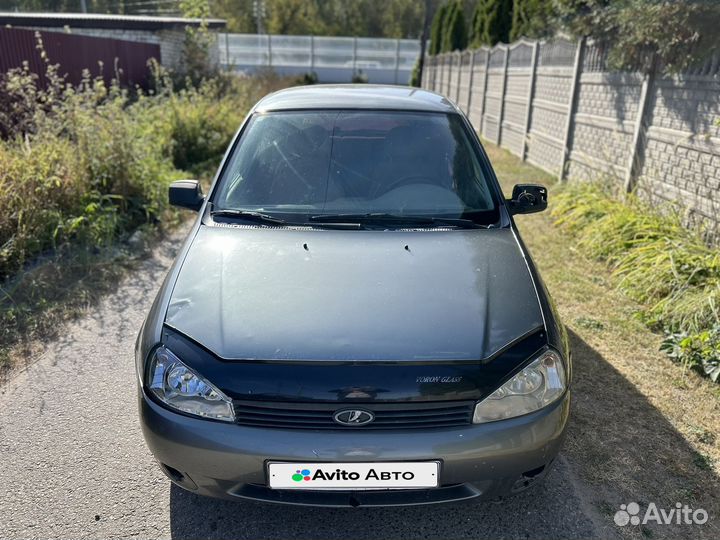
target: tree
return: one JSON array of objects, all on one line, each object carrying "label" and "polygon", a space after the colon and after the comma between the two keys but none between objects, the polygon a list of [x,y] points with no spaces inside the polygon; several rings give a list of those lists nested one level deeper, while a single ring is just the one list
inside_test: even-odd
[{"label": "tree", "polygon": [[443,52],[450,52],[458,50],[464,50],[467,46],[467,31],[464,13],[462,0],[455,0],[449,5],[449,10],[446,14],[441,47]]},{"label": "tree", "polygon": [[618,68],[649,70],[659,62],[666,72],[678,72],[705,59],[720,49],[720,2],[703,0],[556,0],[561,21],[570,32],[577,36],[591,36],[610,50],[608,61],[611,67]]},{"label": "tree", "polygon": [[480,9],[480,3],[477,3],[474,8],[471,17],[471,21],[469,27],[469,39],[470,47],[476,48],[483,45],[482,38],[482,33],[484,24],[483,19],[484,14],[482,9]]},{"label": "tree", "polygon": [[271,34],[287,35],[292,34],[300,35],[325,34],[325,25],[319,16],[317,5],[314,1],[302,0],[267,0],[267,31]]},{"label": "tree", "polygon": [[401,38],[419,38],[423,30],[425,9],[426,2],[419,0],[396,0],[391,2],[386,2],[380,12],[382,15],[382,24],[383,34],[388,37]]},{"label": "tree", "polygon": [[445,22],[445,18],[448,11],[448,5],[443,3],[436,12],[432,22],[430,34],[431,44],[430,42],[429,53],[431,55],[438,55],[441,51],[443,38],[443,34]]},{"label": "tree", "polygon": [[479,0],[473,13],[471,33],[472,39],[472,46],[477,47],[483,45],[487,45],[492,46],[499,42],[509,43],[510,39],[510,34],[512,23],[513,0]]},{"label": "tree", "polygon": [[409,82],[410,86],[419,87],[421,86],[423,74],[425,66],[425,59],[427,51],[427,42],[429,37],[430,25],[436,5],[435,0],[424,0],[424,11],[423,24],[420,42],[420,53],[413,68]]},{"label": "tree", "polygon": [[211,13],[213,17],[221,18],[227,21],[226,31],[236,33],[256,33],[256,23],[253,14],[253,0],[210,0],[210,5]]},{"label": "tree", "polygon": [[532,38],[542,38],[552,35],[556,30],[554,4],[552,0],[514,0],[512,11],[512,24],[510,36],[511,42],[523,37]]}]

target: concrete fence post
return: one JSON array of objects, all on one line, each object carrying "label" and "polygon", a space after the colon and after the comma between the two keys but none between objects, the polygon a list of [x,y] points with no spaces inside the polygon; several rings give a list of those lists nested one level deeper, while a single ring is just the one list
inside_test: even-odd
[{"label": "concrete fence post", "polygon": [[444,68],[443,64],[444,58],[439,54],[435,56],[436,62],[436,71],[435,92],[442,94],[442,89]]},{"label": "concrete fence post", "polygon": [[539,52],[539,41],[534,41],[531,60],[527,99],[523,138],[523,145],[521,153],[521,158],[524,162],[526,160],[529,142],[528,140],[530,127],[535,89],[537,67]]},{"label": "concrete fence post", "polygon": [[479,132],[482,136],[484,127],[485,119],[484,119],[487,100],[488,76],[489,65],[490,57],[490,49],[484,47],[481,49],[485,51],[484,76],[483,81],[483,90],[481,107],[480,112],[480,121]]},{"label": "concrete fence post", "polygon": [[443,96],[447,96],[447,53],[443,53],[442,57],[440,60],[440,92]]},{"label": "concrete fence post", "polygon": [[447,68],[446,79],[445,84],[446,86],[444,94],[446,97],[450,97],[450,92],[452,80],[453,70],[453,53],[449,52],[446,55],[446,62]]},{"label": "concrete fence post", "polygon": [[226,70],[229,71],[231,70],[231,65],[229,47],[229,35],[230,34],[226,33],[224,34],[225,38],[225,43],[226,65]]},{"label": "concrete fence post", "polygon": [[474,50],[470,50],[469,76],[468,85],[468,89],[466,107],[467,115],[470,116],[470,109],[472,100],[473,82],[474,74],[475,52]]},{"label": "concrete fence post", "polygon": [[456,53],[457,57],[457,69],[456,86],[456,90],[455,103],[459,105],[460,92],[462,77],[462,70],[463,52],[459,51]]},{"label": "concrete fence post", "polygon": [[570,89],[568,107],[563,140],[559,177],[559,181],[563,182],[566,178],[567,173],[566,168],[570,153],[570,137],[574,122],[574,117],[576,112],[582,69],[585,46],[585,38],[581,38],[577,43]]},{"label": "concrete fence post", "polygon": [[625,192],[629,193],[633,191],[636,184],[636,180],[641,168],[646,140],[647,118],[650,109],[649,104],[654,83],[656,68],[656,60],[654,59],[652,63],[650,71],[644,75],[642,83],[638,109],[633,131],[630,156],[624,181],[624,188]]},{"label": "concrete fence post", "polygon": [[353,43],[352,64],[353,74],[354,76],[357,71],[357,37],[353,37]]},{"label": "concrete fence post", "polygon": [[504,45],[504,57],[502,81],[500,97],[500,109],[498,117],[498,125],[496,145],[501,146],[502,134],[502,126],[504,117],[505,105],[505,100],[507,81],[508,64],[509,58],[510,48],[508,45]]},{"label": "concrete fence post", "polygon": [[267,65],[272,68],[272,47],[271,40],[272,42],[272,37],[269,33],[267,36],[267,45],[268,61]]},{"label": "concrete fence post", "polygon": [[400,59],[400,40],[396,38],[395,43],[395,65],[394,70],[395,68],[394,79],[394,84],[398,84],[399,69]]},{"label": "concrete fence post", "polygon": [[314,35],[310,35],[310,66],[312,72],[314,70],[315,62],[315,58]]},{"label": "concrete fence post", "polygon": [[423,66],[423,77],[425,81],[422,87],[427,90],[433,90],[433,85],[432,79],[433,77],[434,67],[432,64],[431,57],[426,54]]},{"label": "concrete fence post", "polygon": [[[430,89],[434,92],[436,87],[435,84],[436,79],[437,75],[437,60],[433,55],[432,60],[432,65],[433,67],[431,72],[430,73],[430,77],[428,80],[428,84],[430,85]],[[428,58],[432,58],[429,55]]]}]

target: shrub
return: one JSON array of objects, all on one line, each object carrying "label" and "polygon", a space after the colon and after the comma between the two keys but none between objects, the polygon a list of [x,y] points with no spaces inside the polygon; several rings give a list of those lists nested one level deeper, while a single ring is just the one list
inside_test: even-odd
[{"label": "shrub", "polygon": [[513,42],[523,37],[530,38],[540,38],[550,36],[556,31],[556,25],[554,24],[555,12],[555,6],[553,2],[546,0],[514,0],[512,11],[512,20],[510,38]]},{"label": "shrub", "polygon": [[720,325],[708,330],[693,335],[686,333],[668,333],[660,348],[673,359],[681,363],[686,367],[700,371],[717,383],[720,378]]},{"label": "shrub", "polygon": [[315,71],[311,71],[304,74],[295,81],[298,85],[311,85],[318,84],[318,76]]},{"label": "shrub", "polygon": [[420,75],[420,58],[418,58],[414,64],[411,73],[408,84],[413,87],[419,88],[422,82]]},{"label": "shrub", "polygon": [[352,83],[357,84],[364,84],[368,83],[368,76],[361,69],[352,74],[351,81]]},{"label": "shrub", "polygon": [[9,72],[0,83],[9,93],[0,98],[0,132],[6,136],[0,140],[0,280],[9,277],[40,253],[68,243],[95,248],[127,235],[141,224],[155,224],[167,208],[167,186],[173,180],[188,174],[204,175],[217,165],[228,143],[252,103],[267,92],[287,85],[288,81],[273,74],[262,74],[256,78],[218,78],[175,92],[166,73],[156,73],[157,89],[153,95],[130,94],[114,85],[107,87],[101,79],[92,79],[88,73],[79,88],[69,87],[49,69],[50,86],[38,87],[37,79],[26,68]]},{"label": "shrub", "polygon": [[720,355],[720,251],[705,242],[700,232],[685,227],[679,214],[671,208],[655,209],[632,194],[624,201],[614,198],[607,188],[595,183],[579,183],[566,186],[555,198],[552,213],[555,223],[577,238],[579,248],[591,257],[608,262],[618,287],[644,306],[640,315],[650,327],[663,330],[667,335],[664,348],[671,356],[687,365],[700,368],[717,380]]},{"label": "shrub", "polygon": [[242,116],[250,104],[244,101],[243,96],[235,96],[221,97],[216,84],[212,81],[204,83],[199,89],[192,87],[171,96],[167,103],[171,127],[173,165],[177,168],[199,175],[206,171],[219,161],[225,150],[229,141],[242,120]]},{"label": "shrub", "polygon": [[555,0],[554,4],[564,27],[577,36],[590,36],[610,48],[609,62],[613,67],[632,69],[650,69],[652,56],[657,56],[667,71],[678,72],[709,57],[720,48],[720,35],[717,30],[720,13],[720,3],[716,1],[698,0],[675,0],[671,1],[645,0]]}]

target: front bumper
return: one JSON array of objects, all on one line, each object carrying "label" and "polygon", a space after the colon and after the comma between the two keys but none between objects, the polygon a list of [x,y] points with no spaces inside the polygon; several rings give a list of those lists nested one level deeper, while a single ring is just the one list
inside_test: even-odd
[{"label": "front bumper", "polygon": [[[568,420],[570,391],[556,403],[540,411],[517,418],[478,425],[428,430],[376,431],[325,431],[255,428],[188,417],[165,409],[147,397],[141,389],[139,399],[141,422],[147,444],[167,475],[180,486],[203,495],[232,499],[245,498],[274,502],[331,506],[382,506],[447,502],[479,497],[490,498],[507,495],[523,489],[544,476],[560,449]],[[312,462],[424,461],[441,460],[440,488],[424,490],[362,491],[319,491],[271,490],[266,487],[266,461]]]}]

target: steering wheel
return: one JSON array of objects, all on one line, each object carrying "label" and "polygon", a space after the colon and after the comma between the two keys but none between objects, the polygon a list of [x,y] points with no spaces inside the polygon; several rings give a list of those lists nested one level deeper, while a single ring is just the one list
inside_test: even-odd
[{"label": "steering wheel", "polygon": [[437,184],[436,180],[431,177],[419,174],[414,175],[407,175],[395,180],[388,184],[380,184],[372,196],[376,198],[379,194],[380,188],[384,189],[384,193],[387,193],[405,184],[428,184],[436,186]]}]

